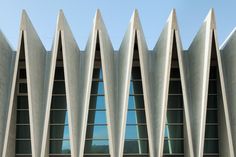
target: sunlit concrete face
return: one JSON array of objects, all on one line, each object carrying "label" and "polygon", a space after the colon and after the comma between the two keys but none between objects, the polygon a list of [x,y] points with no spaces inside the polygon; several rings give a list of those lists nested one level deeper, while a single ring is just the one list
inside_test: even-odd
[{"label": "sunlit concrete face", "polygon": [[96,12],[92,29],[85,51],[79,49],[62,11],[60,11],[57,22],[55,37],[52,50],[46,51],[24,10],[20,26],[20,34],[18,48],[16,52],[12,50],[1,32],[0,35],[0,154],[4,157],[95,157],[160,157],[164,156],[209,157],[223,156],[228,157],[234,157],[236,146],[236,112],[234,84],[236,72],[233,68],[236,60],[235,46],[236,38],[234,31],[225,42],[220,51],[217,40],[214,12],[211,10],[202,25],[192,42],[188,50],[183,50],[181,43],[175,10],[172,11],[154,49],[148,51],[137,10],[135,10],[119,50],[114,50],[99,11]]}]

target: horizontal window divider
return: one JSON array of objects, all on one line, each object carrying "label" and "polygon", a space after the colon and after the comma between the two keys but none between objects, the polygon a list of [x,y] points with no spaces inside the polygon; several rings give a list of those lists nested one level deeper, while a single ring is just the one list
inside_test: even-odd
[{"label": "horizontal window divider", "polygon": [[170,78],[170,81],[181,81],[181,79],[179,78]]},{"label": "horizontal window divider", "polygon": [[207,108],[208,111],[217,111],[219,109],[217,108]]},{"label": "horizontal window divider", "polygon": [[217,96],[217,93],[208,93],[208,96]]},{"label": "horizontal window divider", "polygon": [[203,139],[206,141],[216,141],[220,139],[218,138],[209,138],[207,137]]},{"label": "horizontal window divider", "polygon": [[125,139],[125,141],[135,141],[133,140],[138,141],[136,140],[141,141],[148,141],[148,138],[135,138],[131,139]]},{"label": "horizontal window divider", "polygon": [[107,140],[106,141],[110,140],[107,138],[87,138],[84,140],[89,141],[93,141],[94,140],[99,141],[99,140],[103,141]]},{"label": "horizontal window divider", "polygon": [[185,124],[181,123],[167,123],[164,125],[173,126],[183,126]]},{"label": "horizontal window divider", "polygon": [[17,108],[16,111],[29,111],[29,109],[21,109]]},{"label": "horizontal window divider", "polygon": [[21,156],[28,155],[26,156],[31,155],[32,155],[32,153],[26,154],[28,153],[24,153],[20,154],[21,153],[16,153],[16,156]]},{"label": "horizontal window divider", "polygon": [[71,139],[67,138],[51,138],[48,140],[53,141],[69,141]]},{"label": "horizontal window divider", "polygon": [[93,82],[104,82],[103,79],[97,79],[93,78],[92,81]]},{"label": "horizontal window divider", "polygon": [[92,93],[89,95],[94,96],[105,96],[105,94],[104,93],[98,94]]},{"label": "horizontal window divider", "polygon": [[183,153],[173,153],[169,154],[167,153],[163,153],[164,157],[165,155],[168,156],[180,156],[178,155],[182,156],[185,154]]},{"label": "horizontal window divider", "polygon": [[139,108],[141,109],[128,109],[128,111],[145,111],[145,109],[143,108]]},{"label": "horizontal window divider", "polygon": [[65,80],[58,80],[60,79],[56,80],[55,78],[54,82],[65,82]]},{"label": "horizontal window divider", "polygon": [[59,93],[61,94],[57,93],[52,93],[52,97],[55,96],[66,96],[66,93]]},{"label": "horizontal window divider", "polygon": [[143,96],[143,93],[135,93],[133,94],[129,94],[129,96]]},{"label": "horizontal window divider", "polygon": [[207,126],[218,126],[220,124],[218,123],[206,123]]},{"label": "horizontal window divider", "polygon": [[16,126],[30,126],[30,123],[18,123],[20,122],[16,123]]},{"label": "horizontal window divider", "polygon": [[178,137],[174,138],[170,138],[166,137],[163,139],[166,140],[171,141],[169,140],[178,141],[183,141],[185,139],[182,137],[176,138]]},{"label": "horizontal window divider", "polygon": [[97,156],[106,155],[110,156],[110,154],[104,153],[84,153],[84,155],[89,156]]},{"label": "horizontal window divider", "polygon": [[128,123],[125,125],[130,126],[146,126],[148,124],[144,123],[136,123],[134,124]]},{"label": "horizontal window divider", "polygon": [[89,109],[89,111],[106,111],[106,109]]},{"label": "horizontal window divider", "polygon": [[167,111],[183,111],[185,109],[181,108],[168,108]]},{"label": "horizontal window divider", "polygon": [[146,155],[148,156],[150,154],[146,153],[128,153],[130,154],[124,153],[124,156],[135,156],[133,155],[138,156],[142,157],[141,156],[143,157],[143,155],[147,156]]},{"label": "horizontal window divider", "polygon": [[85,141],[95,141],[93,140],[98,141],[109,141],[109,139],[107,138],[102,139],[104,138],[86,138]]},{"label": "horizontal window divider", "polygon": [[51,108],[50,111],[67,111],[67,109],[59,109]]},{"label": "horizontal window divider", "polygon": [[16,141],[31,141],[31,138],[16,138]]},{"label": "horizontal window divider", "polygon": [[100,123],[102,124],[89,123],[86,125],[91,126],[107,126],[107,124],[104,124]]},{"label": "horizontal window divider", "polygon": [[17,97],[20,96],[28,96],[28,94],[26,93],[19,93],[18,91],[17,96]]},{"label": "horizontal window divider", "polygon": [[49,126],[68,126],[70,124],[57,123],[50,123]]}]

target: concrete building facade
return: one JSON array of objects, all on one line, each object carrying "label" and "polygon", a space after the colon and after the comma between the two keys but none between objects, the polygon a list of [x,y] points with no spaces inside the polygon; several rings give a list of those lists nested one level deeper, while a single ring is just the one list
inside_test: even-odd
[{"label": "concrete building facade", "polygon": [[12,50],[4,36],[0,32],[0,154],[4,157],[121,157],[176,157],[180,156],[193,157],[234,157],[236,152],[236,87],[236,72],[235,68],[236,64],[236,34],[234,30],[221,47],[218,46],[215,18],[213,10],[210,11],[187,51],[183,50],[180,37],[175,10],[172,11],[154,49],[148,50],[137,10],[135,10],[119,50],[114,50],[108,34],[99,11],[96,12],[92,29],[85,50],[80,50],[75,40],[62,11],[59,12],[53,46],[51,52],[45,49],[25,11],[22,14],[18,47],[16,51]]}]

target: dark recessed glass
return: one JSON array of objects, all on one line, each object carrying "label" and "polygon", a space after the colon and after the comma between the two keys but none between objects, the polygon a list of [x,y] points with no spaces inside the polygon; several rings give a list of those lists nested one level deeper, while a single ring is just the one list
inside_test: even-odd
[{"label": "dark recessed glass", "polygon": [[165,128],[165,138],[181,138],[185,137],[183,135],[183,126],[181,125],[166,125]]},{"label": "dark recessed glass", "polygon": [[54,109],[66,109],[67,105],[66,98],[66,96],[54,96],[52,97],[51,108]]},{"label": "dark recessed glass", "polygon": [[53,94],[65,94],[65,82],[54,82],[53,89]]},{"label": "dark recessed glass", "polygon": [[93,81],[92,83],[91,94],[104,94],[104,83],[100,81]]},{"label": "dark recessed glass", "polygon": [[145,154],[149,152],[148,148],[149,148],[148,144],[148,140],[125,140],[124,147],[124,154]]},{"label": "dark recessed glass", "polygon": [[179,81],[170,81],[169,88],[169,94],[182,94],[181,82]]},{"label": "dark recessed glass", "polygon": [[27,110],[20,110],[22,111],[17,111],[17,124],[29,124],[29,111]]},{"label": "dark recessed glass", "polygon": [[92,125],[89,125],[87,126],[86,139],[104,139],[102,140],[107,139],[108,141],[108,135],[107,126],[99,126],[101,125],[96,126]]},{"label": "dark recessed glass", "polygon": [[50,121],[51,124],[68,124],[68,114],[66,110],[51,110]]},{"label": "dark recessed glass", "polygon": [[106,121],[106,111],[102,111],[90,110],[89,113],[88,119],[88,123],[93,124],[104,124],[108,123]]},{"label": "dark recessed glass", "polygon": [[216,125],[206,125],[205,132],[205,138],[218,138],[218,126]]},{"label": "dark recessed glass", "polygon": [[136,94],[142,94],[143,93],[142,82],[140,81],[131,81],[130,84],[130,93],[131,95]]},{"label": "dark recessed glass", "polygon": [[28,96],[18,96],[17,99],[17,109],[28,109]]},{"label": "dark recessed glass", "polygon": [[50,138],[52,139],[56,139],[54,138],[59,139],[69,139],[69,129],[68,125],[50,125]]},{"label": "dark recessed glass", "polygon": [[169,95],[168,98],[168,108],[183,108],[183,96],[181,95]]},{"label": "dark recessed glass", "polygon": [[19,93],[27,93],[27,83],[20,83],[19,86]]},{"label": "dark recessed glass", "polygon": [[210,79],[209,83],[209,87],[208,91],[209,89],[209,94],[216,94],[217,92],[217,82],[215,81],[211,81]]},{"label": "dark recessed glass", "polygon": [[170,110],[168,111],[167,112],[167,116],[166,123],[183,123],[183,111],[180,111]]},{"label": "dark recessed glass", "polygon": [[164,153],[169,154],[180,153],[184,153],[184,144],[183,140],[164,140]]},{"label": "dark recessed glass", "polygon": [[205,140],[204,147],[204,153],[219,153],[218,140]]},{"label": "dark recessed glass", "polygon": [[64,68],[62,67],[56,67],[55,72],[55,78],[53,79],[58,80],[64,80]]},{"label": "dark recessed glass", "polygon": [[180,78],[180,73],[179,68],[171,68],[171,70],[170,77],[173,78]]},{"label": "dark recessed glass", "polygon": [[140,67],[133,67],[132,69],[132,73],[131,78],[134,79],[141,79],[141,74]]},{"label": "dark recessed glass", "polygon": [[26,79],[26,69],[20,69],[19,76],[20,79]]},{"label": "dark recessed glass", "polygon": [[52,154],[71,154],[70,143],[70,141],[68,140],[50,140],[49,145],[50,145],[49,148],[49,153]]},{"label": "dark recessed glass", "polygon": [[217,95],[208,95],[208,100],[207,107],[210,108],[217,108]]},{"label": "dark recessed glass", "polygon": [[217,116],[218,118],[217,110],[207,110],[206,123],[217,123],[217,118],[218,120]]},{"label": "dark recessed glass", "polygon": [[103,96],[91,96],[90,99],[90,109],[100,109],[105,110],[105,97]]},{"label": "dark recessed glass", "polygon": [[143,95],[136,95],[134,96],[129,96],[128,105],[128,109],[144,109],[144,102]]},{"label": "dark recessed glass", "polygon": [[17,125],[16,128],[16,138],[17,138],[20,139],[18,138],[29,139],[30,137],[30,125]]},{"label": "dark recessed glass", "polygon": [[29,140],[16,140],[16,154],[31,154],[31,141]]}]

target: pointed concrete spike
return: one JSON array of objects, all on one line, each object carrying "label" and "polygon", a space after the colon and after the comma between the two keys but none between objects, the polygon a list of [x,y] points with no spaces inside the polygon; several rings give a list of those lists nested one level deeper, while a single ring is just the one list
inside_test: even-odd
[{"label": "pointed concrete spike", "polygon": [[236,33],[236,26],[233,30],[232,32],[231,30],[231,32],[226,39],[222,44],[220,47],[221,50],[223,50],[228,44],[232,39],[235,39]]},{"label": "pointed concrete spike", "polygon": [[93,20],[93,28],[96,30],[100,30],[105,28],[103,20],[101,13],[99,9],[97,9]]},{"label": "pointed concrete spike", "polygon": [[132,28],[133,26],[133,29],[138,29],[140,26],[141,25],[140,22],[139,14],[137,9],[135,9],[132,16],[130,21],[131,25]]},{"label": "pointed concrete spike", "polygon": [[171,24],[171,29],[178,29],[177,20],[175,8],[174,10],[173,8],[169,16],[167,21]]},{"label": "pointed concrete spike", "polygon": [[205,22],[206,22],[210,24],[210,28],[212,29],[216,29],[216,25],[215,16],[214,10],[215,9],[211,8],[207,16],[204,21]]},{"label": "pointed concrete spike", "polygon": [[55,29],[59,31],[64,28],[64,24],[66,20],[66,18],[65,18],[63,10],[60,10],[58,14],[57,23],[57,29]]},{"label": "pointed concrete spike", "polygon": [[26,28],[27,23],[30,22],[31,24],[31,22],[27,14],[26,10],[22,10],[21,17],[20,30],[25,30]]}]

